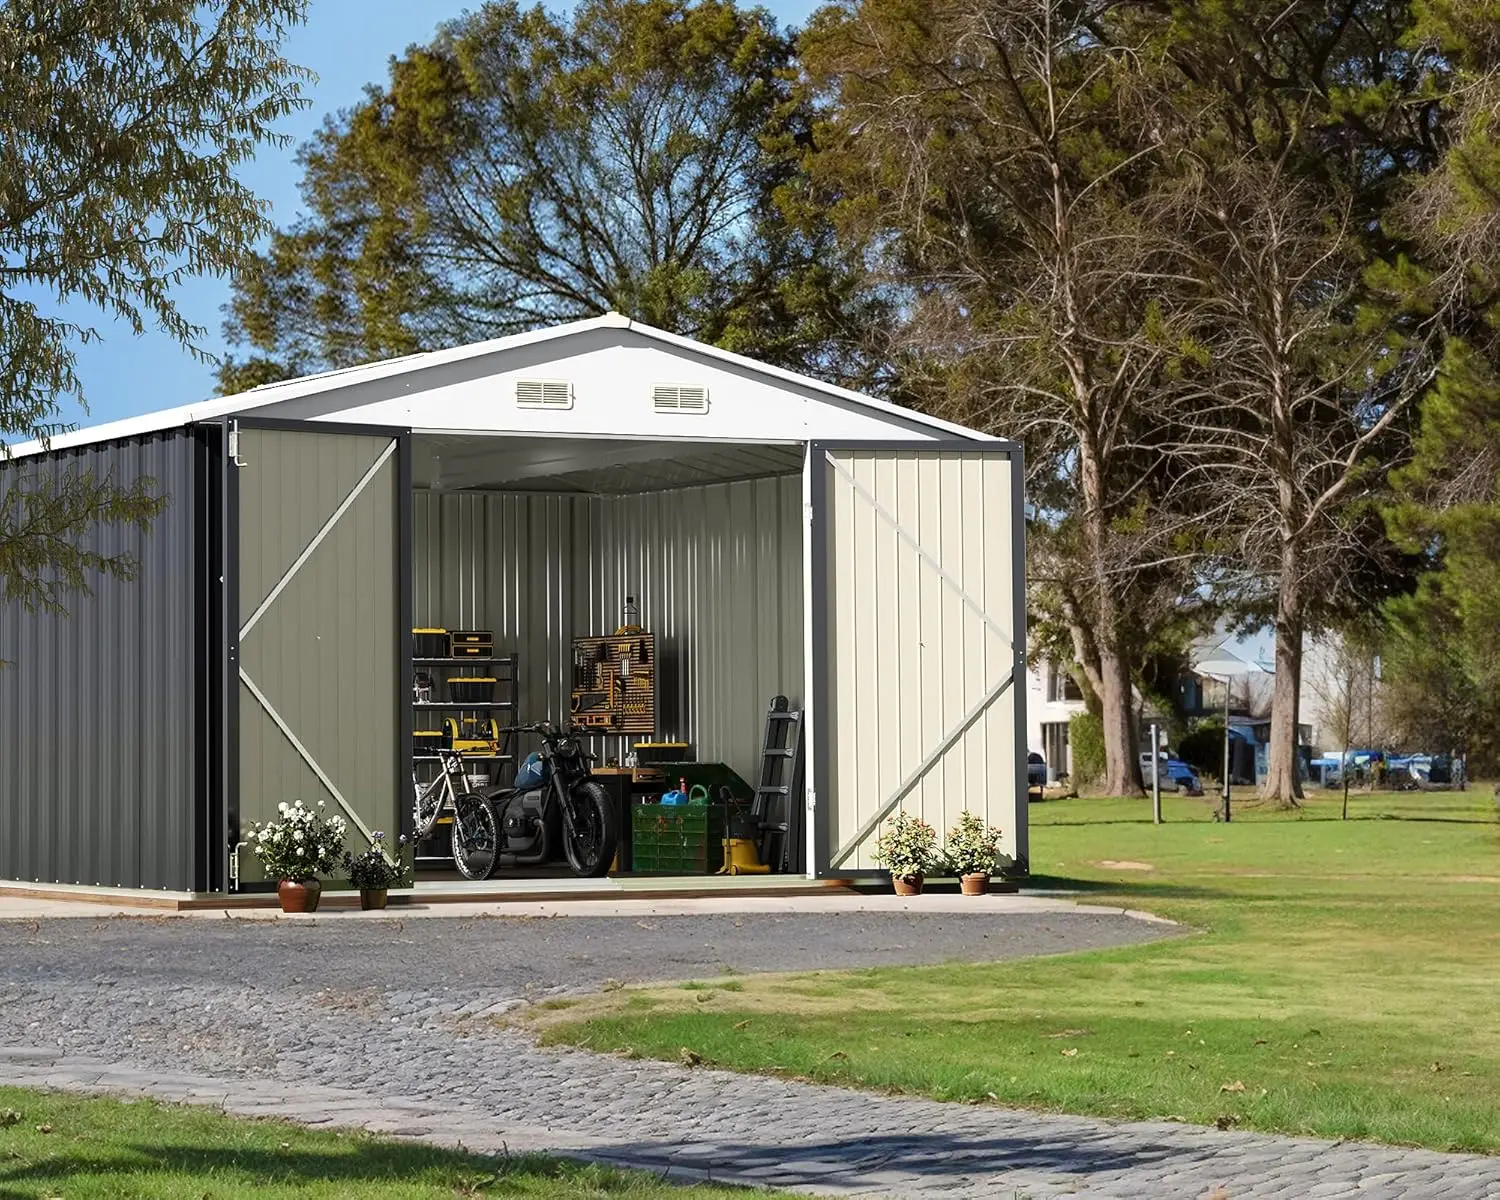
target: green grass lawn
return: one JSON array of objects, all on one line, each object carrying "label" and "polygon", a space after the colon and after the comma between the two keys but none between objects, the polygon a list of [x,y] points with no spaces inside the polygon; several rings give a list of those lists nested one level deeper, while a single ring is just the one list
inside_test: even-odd
[{"label": "green grass lawn", "polygon": [[629,1200],[731,1200],[769,1194],[714,1187],[674,1187],[646,1173],[629,1173],[534,1156],[497,1159],[355,1134],[316,1132],[277,1122],[235,1120],[211,1111],[0,1088],[0,1197],[12,1200],[223,1200],[255,1196],[256,1200],[448,1200],[458,1197],[523,1197],[533,1200],[605,1198]]},{"label": "green grass lawn", "polygon": [[1283,813],[1240,799],[1229,826],[1208,819],[1213,800],[1166,799],[1166,825],[1150,825],[1148,801],[1070,800],[1031,806],[1032,886],[1076,890],[1088,901],[1148,910],[1192,926],[1192,935],[1140,947],[982,966],[954,965],[755,977],[684,987],[634,988],[538,1010],[531,1018],[547,1040],[891,1091],[1111,1116],[1163,1118],[1298,1133],[1500,1153],[1500,829],[1489,787],[1464,793],[1354,795],[1349,822],[1338,820],[1338,797],[1317,793],[1302,812]]}]

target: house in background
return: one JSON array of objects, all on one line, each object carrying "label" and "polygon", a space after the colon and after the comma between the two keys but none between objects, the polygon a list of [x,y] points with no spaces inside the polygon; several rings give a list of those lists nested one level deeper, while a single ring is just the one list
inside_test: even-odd
[{"label": "house in background", "polygon": [[[1151,721],[1223,721],[1228,686],[1231,779],[1237,784],[1255,784],[1266,775],[1270,733],[1270,717],[1274,684],[1274,635],[1268,630],[1245,635],[1234,633],[1222,623],[1214,632],[1197,640],[1189,649],[1189,662],[1234,661],[1236,671],[1227,678],[1205,671],[1185,670],[1176,681],[1173,713],[1158,712],[1141,703],[1141,746],[1148,746]],[[1081,691],[1066,664],[1043,662],[1027,670],[1028,749],[1045,757],[1049,783],[1073,772],[1068,722],[1087,708]],[[1309,686],[1309,664],[1319,664],[1328,651],[1320,640],[1307,639],[1298,741],[1305,765],[1319,748],[1329,743],[1331,711],[1318,688]],[[1221,768],[1215,764],[1201,764],[1217,775]]]},{"label": "house in background", "polygon": [[1054,782],[1062,776],[1072,774],[1072,757],[1069,739],[1069,721],[1086,710],[1083,693],[1065,665],[1052,662],[1044,662],[1028,668],[1026,709],[1028,721],[1028,750],[1042,754],[1046,762],[1048,782]]}]

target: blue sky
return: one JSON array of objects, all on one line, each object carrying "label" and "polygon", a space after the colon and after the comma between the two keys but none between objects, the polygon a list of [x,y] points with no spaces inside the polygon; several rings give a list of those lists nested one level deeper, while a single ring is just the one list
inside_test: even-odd
[{"label": "blue sky", "polygon": [[[265,149],[241,174],[246,183],[272,204],[273,220],[280,226],[291,222],[299,211],[298,174],[294,161],[296,146],[314,132],[327,114],[357,102],[364,84],[384,79],[388,58],[412,44],[428,40],[439,23],[478,5],[478,0],[438,0],[430,4],[413,4],[408,0],[311,0],[308,22],[290,34],[288,57],[318,73],[318,82],[309,89],[312,106],[281,124],[294,141],[283,150]],[[79,348],[78,371],[90,410],[86,415],[70,405],[62,419],[79,424],[92,424],[195,401],[215,394],[213,365],[197,361],[170,339],[153,329],[136,338],[128,328],[101,317],[86,319],[100,330],[101,341]],[[202,346],[211,353],[223,352],[221,309],[231,293],[228,280],[194,280],[180,289],[177,297],[186,317],[209,330]],[[800,25],[816,6],[814,0],[760,0],[785,24]],[[566,5],[549,2],[548,8],[561,9]]]}]

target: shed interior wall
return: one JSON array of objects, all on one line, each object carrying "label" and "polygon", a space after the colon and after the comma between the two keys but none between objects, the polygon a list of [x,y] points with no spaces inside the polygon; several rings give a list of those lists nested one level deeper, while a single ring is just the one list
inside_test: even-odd
[{"label": "shed interior wall", "polygon": [[[493,629],[498,653],[519,655],[520,720],[564,719],[569,711],[572,638],[614,632],[627,594],[636,597],[643,627],[657,636],[661,672],[661,723],[654,740],[690,741],[699,760],[725,762],[752,784],[757,772],[767,702],[778,693],[801,705],[804,679],[802,498],[800,475],[776,476],[651,492],[599,495],[534,492],[416,490],[414,508],[414,624],[420,627]],[[634,738],[598,738],[604,757],[622,759]]]}]

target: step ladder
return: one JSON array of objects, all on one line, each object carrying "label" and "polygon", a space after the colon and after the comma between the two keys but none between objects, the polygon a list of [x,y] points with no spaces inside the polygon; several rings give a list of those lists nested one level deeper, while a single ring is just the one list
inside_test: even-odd
[{"label": "step ladder", "polygon": [[760,861],[776,873],[800,873],[804,870],[805,844],[803,829],[805,806],[803,795],[803,711],[790,709],[786,696],[776,696],[771,701],[767,713],[760,774],[755,789],[751,812],[758,831]]}]

